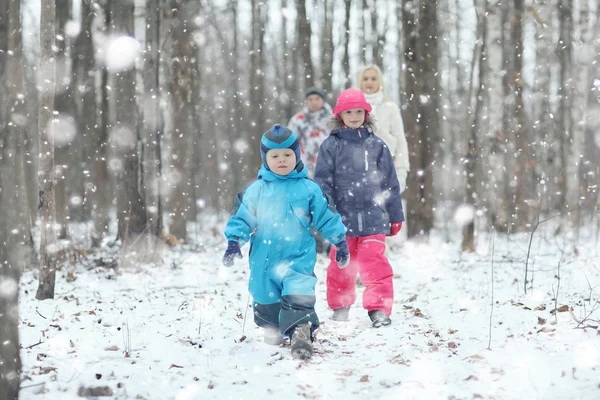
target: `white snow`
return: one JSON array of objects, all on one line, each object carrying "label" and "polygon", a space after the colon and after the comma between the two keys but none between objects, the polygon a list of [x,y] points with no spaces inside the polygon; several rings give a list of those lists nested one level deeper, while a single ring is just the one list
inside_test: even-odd
[{"label": "white snow", "polygon": [[[36,301],[37,273],[29,271],[22,276],[20,287],[20,328],[23,364],[21,399],[78,399],[79,387],[109,386],[115,399],[318,399],[600,399],[600,345],[598,323],[600,318],[598,286],[600,278],[595,232],[581,232],[578,243],[551,234],[557,226],[543,225],[536,231],[529,259],[529,278],[534,270],[532,286],[525,295],[522,284],[530,234],[503,236],[497,233],[493,247],[489,235],[477,236],[478,254],[460,254],[458,233],[455,242],[445,243],[435,232],[427,243],[406,242],[388,255],[395,271],[395,299],[391,326],[374,329],[360,303],[362,286],[348,323],[331,321],[325,298],[325,275],[327,260],[319,255],[317,267],[317,310],[321,321],[312,361],[293,360],[288,344],[272,347],[263,343],[260,329],[252,322],[252,309],[247,309],[248,245],[243,250],[245,257],[228,270],[220,265],[226,242],[221,235],[223,224],[204,222],[199,244],[185,251],[177,247],[164,252],[164,265],[115,270],[94,265],[92,257],[57,272],[55,300]],[[567,309],[554,315],[557,265],[561,265],[557,306]],[[494,269],[492,314],[492,264]]]}]

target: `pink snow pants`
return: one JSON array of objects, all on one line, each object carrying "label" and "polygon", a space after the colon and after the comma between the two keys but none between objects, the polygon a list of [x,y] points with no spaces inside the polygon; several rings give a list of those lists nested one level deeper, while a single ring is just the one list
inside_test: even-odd
[{"label": "pink snow pants", "polygon": [[340,270],[335,259],[336,252],[333,246],[330,253],[330,262],[327,272],[327,299],[329,307],[334,310],[352,306],[356,299],[356,277],[358,273],[365,287],[363,298],[363,306],[367,311],[380,310],[390,316],[394,299],[393,284],[393,270],[388,260],[384,255],[386,247],[384,234],[356,237],[348,237],[347,239],[350,255],[350,262],[346,268]]}]

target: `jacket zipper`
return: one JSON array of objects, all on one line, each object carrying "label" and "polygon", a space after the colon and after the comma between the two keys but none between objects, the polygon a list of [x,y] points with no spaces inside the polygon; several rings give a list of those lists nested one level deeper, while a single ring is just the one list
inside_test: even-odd
[{"label": "jacket zipper", "polygon": [[362,232],[363,228],[362,218],[362,214],[360,213],[358,213],[358,228],[359,232]]},{"label": "jacket zipper", "polygon": [[368,152],[369,151],[365,150],[365,171],[368,171]]}]

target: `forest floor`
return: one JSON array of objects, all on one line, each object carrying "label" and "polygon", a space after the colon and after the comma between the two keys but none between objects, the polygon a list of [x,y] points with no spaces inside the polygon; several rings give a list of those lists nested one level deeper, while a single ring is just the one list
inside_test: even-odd
[{"label": "forest floor", "polygon": [[[293,360],[288,345],[275,346],[265,345],[247,307],[247,251],[231,270],[220,266],[225,243],[220,233],[223,225],[205,226],[196,245],[168,247],[163,254],[164,265],[115,269],[114,251],[107,246],[100,253],[69,255],[69,261],[57,274],[54,300],[36,301],[37,272],[24,272],[20,286],[20,336],[23,365],[20,399],[72,399],[105,395],[115,399],[296,399],[600,399],[600,256],[595,232],[554,236],[550,228],[537,230],[530,247],[530,235],[478,235],[476,253],[461,254],[458,242],[443,240],[439,232],[432,234],[427,243],[403,242],[387,252],[395,271],[395,300],[391,326],[373,329],[359,296],[347,323],[331,321],[325,298],[325,274],[328,260],[320,255],[317,264],[317,309],[321,322],[311,361]],[[529,281],[527,294],[524,289],[526,263]]]}]

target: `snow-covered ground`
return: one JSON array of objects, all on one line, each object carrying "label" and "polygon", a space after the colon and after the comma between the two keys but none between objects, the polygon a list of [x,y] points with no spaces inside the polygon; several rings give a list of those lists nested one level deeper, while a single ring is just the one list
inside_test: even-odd
[{"label": "snow-covered ground", "polygon": [[[524,293],[524,280],[529,236],[478,236],[478,254],[460,254],[458,241],[446,243],[435,233],[427,243],[406,243],[388,254],[395,269],[395,304],[390,327],[374,329],[360,303],[354,305],[349,323],[332,322],[325,298],[326,258],[319,258],[316,272],[319,278],[317,308],[322,324],[317,336],[314,357],[308,361],[293,360],[287,343],[280,347],[265,345],[247,307],[247,246],[244,250],[244,259],[228,270],[219,263],[225,246],[219,226],[204,229],[200,244],[186,250],[175,247],[164,252],[165,265],[115,271],[112,267],[93,267],[93,254],[57,274],[55,300],[36,301],[37,274],[29,271],[22,276],[20,298],[21,337],[23,366],[21,399],[73,399],[97,389],[115,399],[296,399],[600,399],[600,271],[596,232],[582,233],[578,239],[552,238],[551,228],[536,230],[528,263],[533,288]],[[559,292],[556,304],[563,311],[553,314],[555,293]],[[560,264],[560,288],[557,280]]]}]

